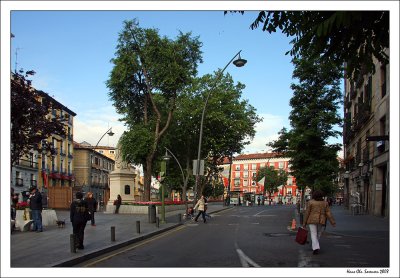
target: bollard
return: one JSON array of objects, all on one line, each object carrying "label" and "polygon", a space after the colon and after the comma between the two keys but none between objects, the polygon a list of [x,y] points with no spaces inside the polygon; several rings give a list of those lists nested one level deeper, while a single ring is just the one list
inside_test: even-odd
[{"label": "bollard", "polygon": [[180,212],[178,215],[178,223],[181,223],[182,219],[182,215]]},{"label": "bollard", "polygon": [[115,226],[111,226],[111,241],[115,241]]},{"label": "bollard", "polygon": [[76,247],[75,240],[75,236],[74,234],[70,234],[70,252],[72,253],[76,253]]},{"label": "bollard", "polygon": [[136,229],[137,233],[141,234],[140,233],[140,221],[136,221]]},{"label": "bollard", "polygon": [[156,227],[159,228],[159,217],[156,217]]}]

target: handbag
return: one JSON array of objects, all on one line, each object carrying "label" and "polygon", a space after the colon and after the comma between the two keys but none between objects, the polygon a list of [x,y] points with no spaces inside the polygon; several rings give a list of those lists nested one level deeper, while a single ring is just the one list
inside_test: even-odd
[{"label": "handbag", "polygon": [[308,235],[308,230],[301,227],[299,227],[297,232],[295,241],[300,244],[303,245],[306,243]]}]

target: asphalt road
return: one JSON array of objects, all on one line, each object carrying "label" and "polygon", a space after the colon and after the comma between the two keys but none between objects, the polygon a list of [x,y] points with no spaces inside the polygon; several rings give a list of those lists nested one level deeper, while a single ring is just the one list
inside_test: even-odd
[{"label": "asphalt road", "polygon": [[268,268],[275,267],[279,268],[316,267],[341,267],[348,268],[361,267],[365,268],[378,267],[383,268],[389,266],[389,242],[387,236],[381,237],[377,234],[358,237],[333,234],[329,232],[329,228],[320,241],[321,251],[319,255],[312,255],[310,243],[302,246],[295,243],[295,232],[290,230],[290,225],[296,211],[293,206],[255,206],[253,207],[236,207],[214,214],[207,223],[190,221],[175,229],[157,236],[83,263],[76,267],[146,267],[261,267]]}]

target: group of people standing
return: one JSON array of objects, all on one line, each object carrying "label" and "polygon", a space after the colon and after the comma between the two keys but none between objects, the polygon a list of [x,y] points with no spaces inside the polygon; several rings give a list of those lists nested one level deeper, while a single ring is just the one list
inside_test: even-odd
[{"label": "group of people standing", "polygon": [[[97,210],[98,203],[94,197],[92,192],[88,192],[85,198],[83,198],[83,192],[76,192],[76,199],[71,203],[70,210],[70,220],[72,223],[73,229],[73,233],[75,237],[75,244],[77,249],[84,249],[83,240],[84,242],[84,233],[87,222],[90,220],[92,226],[96,226],[95,221],[95,213]],[[114,203],[116,207],[115,213],[118,213],[122,200],[119,194]]]}]

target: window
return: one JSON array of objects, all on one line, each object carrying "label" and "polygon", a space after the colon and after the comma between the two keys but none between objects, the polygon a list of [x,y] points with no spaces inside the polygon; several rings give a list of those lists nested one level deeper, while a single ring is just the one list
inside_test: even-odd
[{"label": "window", "polygon": [[287,185],[288,183],[288,185],[292,185],[293,183],[293,178],[292,177],[288,177]]},{"label": "window", "polygon": [[244,164],[243,167],[244,165],[244,169],[245,171],[248,170],[248,164]]},{"label": "window", "polygon": [[125,185],[124,189],[124,193],[125,195],[129,195],[130,193],[130,186],[129,185]]},{"label": "window", "polygon": [[243,172],[243,176],[244,178],[248,178],[248,172],[246,171],[247,172]]},{"label": "window", "polygon": [[284,167],[284,162],[279,162],[279,169],[283,169]]},{"label": "window", "polygon": [[248,180],[243,180],[243,186],[248,186]]},{"label": "window", "polygon": [[114,154],[116,152],[114,150],[110,150],[109,152],[110,154]]},{"label": "window", "polygon": [[260,168],[263,168],[267,165],[265,163],[261,163],[260,166]]},{"label": "window", "polygon": [[234,180],[234,184],[235,186],[239,186],[240,184],[240,179],[236,178]]},{"label": "window", "polygon": [[252,170],[256,170],[257,168],[257,164],[252,164],[251,168]]},{"label": "window", "polygon": [[257,172],[253,172],[252,174],[252,178],[255,179],[257,175]]},{"label": "window", "polygon": [[240,165],[235,165],[235,169],[236,171],[240,171]]}]

